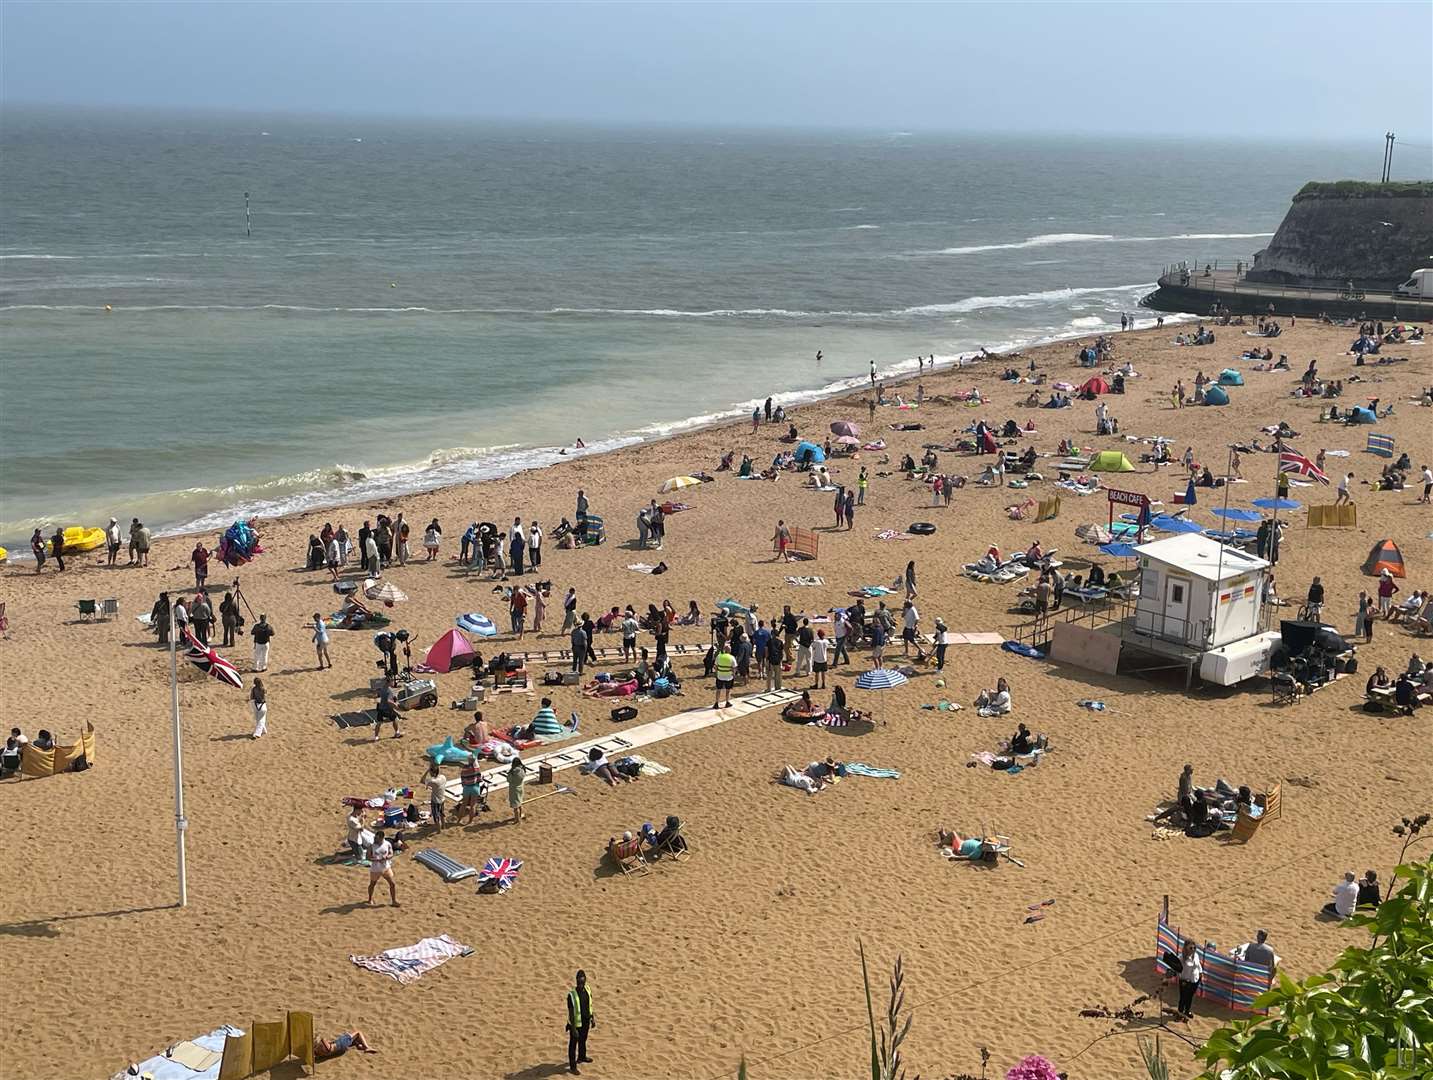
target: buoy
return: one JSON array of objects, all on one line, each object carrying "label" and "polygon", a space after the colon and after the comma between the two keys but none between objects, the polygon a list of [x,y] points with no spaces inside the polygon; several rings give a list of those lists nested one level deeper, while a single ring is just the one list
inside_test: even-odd
[{"label": "buoy", "polygon": [[390,288],[396,288],[396,282],[392,282],[394,283],[390,283]]},{"label": "buoy", "polygon": [[105,307],[105,311],[108,312],[112,311],[112,306],[106,303]]}]

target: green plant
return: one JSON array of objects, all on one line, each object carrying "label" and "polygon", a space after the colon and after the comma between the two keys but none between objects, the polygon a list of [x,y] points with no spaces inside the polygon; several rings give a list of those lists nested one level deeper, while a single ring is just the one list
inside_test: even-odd
[{"label": "green plant", "polygon": [[874,1010],[870,981],[863,943],[858,943],[867,1006],[870,1035],[870,1063],[872,1080],[902,1080],[905,1074],[900,1055],[900,1048],[910,1031],[912,1017],[907,1014],[902,1022],[901,1012],[904,1002],[902,957],[897,956],[890,981],[890,996],[888,1006],[879,1035]]},{"label": "green plant", "polygon": [[1329,971],[1296,983],[1280,972],[1277,984],[1256,1001],[1256,1007],[1275,1010],[1270,1016],[1236,1022],[1216,1030],[1196,1053],[1207,1067],[1203,1080],[1333,1080],[1350,1076],[1366,1080],[1426,1080],[1433,1068],[1433,861],[1399,865],[1390,884],[1396,888],[1375,912],[1354,915],[1346,925],[1366,927],[1373,933],[1368,947],[1348,947]]},{"label": "green plant", "polygon": [[1160,1044],[1159,1035],[1155,1034],[1152,1039],[1140,1035],[1136,1039],[1143,1063],[1150,1080],[1169,1080],[1169,1066],[1163,1055]]}]

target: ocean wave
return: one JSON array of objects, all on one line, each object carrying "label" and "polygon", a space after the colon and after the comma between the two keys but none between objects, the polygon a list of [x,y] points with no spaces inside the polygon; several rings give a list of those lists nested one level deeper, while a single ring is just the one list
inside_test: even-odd
[{"label": "ocean wave", "polygon": [[1020,294],[970,297],[950,303],[923,305],[903,309],[897,314],[916,315],[935,315],[971,312],[988,308],[1017,308],[1030,307],[1072,299],[1080,296],[1110,293],[1131,293],[1138,290],[1153,288],[1155,283],[1133,283],[1135,284],[1101,287],[1067,288]]},{"label": "ocean wave", "polygon": [[1082,316],[1070,320],[1069,326],[1080,328],[1095,328],[1104,325],[1104,320],[1097,316]]},{"label": "ocean wave", "polygon": [[1250,239],[1273,236],[1271,232],[1247,232],[1243,233],[1186,233],[1163,236],[1118,236],[1111,234],[1065,233],[1042,234],[1016,242],[961,246],[906,253],[910,255],[964,255],[999,250],[1016,250],[1057,245],[1087,243],[1132,243],[1201,240]]},{"label": "ocean wave", "polygon": [[872,230],[879,230],[882,226],[871,224],[859,224],[857,225],[843,227],[843,231]]}]

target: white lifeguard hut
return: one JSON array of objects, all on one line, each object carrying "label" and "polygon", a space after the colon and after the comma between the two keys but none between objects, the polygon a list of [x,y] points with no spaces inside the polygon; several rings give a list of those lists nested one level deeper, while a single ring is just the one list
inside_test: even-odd
[{"label": "white lifeguard hut", "polygon": [[1186,534],[1135,546],[1140,572],[1140,592],[1129,629],[1133,634],[1199,654],[1199,671],[1203,680],[1231,686],[1262,671],[1280,635],[1262,631],[1263,600],[1270,562],[1198,534]]}]

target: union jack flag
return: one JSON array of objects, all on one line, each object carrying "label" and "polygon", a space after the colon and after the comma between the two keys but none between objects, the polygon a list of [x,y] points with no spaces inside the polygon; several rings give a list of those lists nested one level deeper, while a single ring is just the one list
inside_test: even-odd
[{"label": "union jack flag", "polygon": [[201,643],[187,628],[184,632],[184,638],[187,648],[184,653],[184,658],[209,675],[236,688],[243,689],[242,677],[232,664],[218,655],[213,649]]},{"label": "union jack flag", "polygon": [[491,857],[485,863],[478,875],[480,889],[485,885],[496,888],[500,892],[504,892],[512,887],[523,864],[521,860],[517,860],[509,857]]},{"label": "union jack flag", "polygon": [[1279,462],[1279,469],[1281,473],[1295,473],[1317,481],[1326,485],[1330,482],[1326,474],[1311,460],[1295,451],[1285,450],[1280,453]]}]

